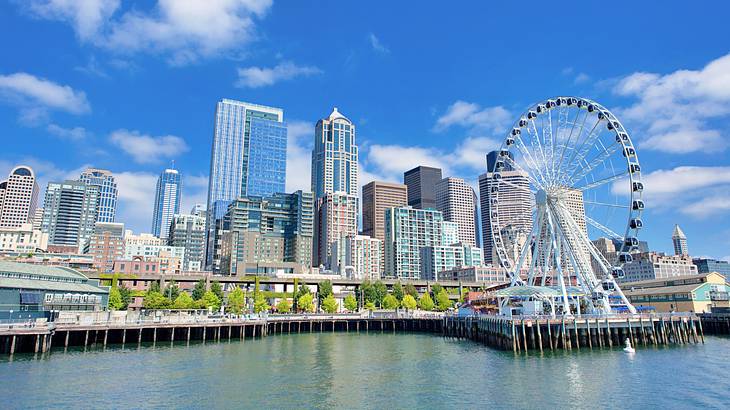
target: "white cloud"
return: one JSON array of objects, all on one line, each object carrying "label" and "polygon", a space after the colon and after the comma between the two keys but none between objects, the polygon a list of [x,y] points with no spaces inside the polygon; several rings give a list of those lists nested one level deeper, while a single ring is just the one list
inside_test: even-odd
[{"label": "white cloud", "polygon": [[618,95],[637,99],[633,104],[619,110],[621,117],[630,122],[641,132],[645,133],[648,137],[639,139],[638,145],[643,148],[671,153],[710,152],[722,151],[730,145],[726,139],[721,136],[724,132],[712,128],[711,120],[730,116],[730,54],[712,61],[700,70],[680,70],[664,75],[653,73],[638,72],[619,79],[613,90]]},{"label": "white cloud", "polygon": [[40,18],[67,22],[71,24],[81,40],[91,40],[95,34],[97,34],[100,28],[112,15],[119,8],[120,0],[33,0],[25,4],[30,12]]},{"label": "white cloud", "polygon": [[293,192],[297,190],[309,191],[311,188],[311,153],[314,137],[314,124],[306,121],[299,121],[295,120],[288,122],[287,164],[286,187],[286,192]]},{"label": "white cloud", "polygon": [[118,206],[116,220],[125,224],[125,228],[137,231],[150,232],[154,201],[158,175],[152,173],[142,172],[124,171],[126,172],[115,172],[114,174],[118,189]]},{"label": "white cloud", "polygon": [[109,140],[133,158],[135,162],[142,164],[158,163],[167,158],[173,158],[185,152],[189,149],[183,138],[171,135],[159,136],[153,136],[142,134],[137,131],[131,131],[124,129],[120,129],[111,133]]},{"label": "white cloud", "polygon": [[586,83],[590,81],[591,77],[585,73],[580,72],[575,76],[573,83],[577,85]]},{"label": "white cloud", "polygon": [[182,180],[183,178],[183,187],[180,213],[189,213],[192,207],[196,204],[203,204],[205,207],[207,203],[207,193],[209,177],[205,175],[187,175],[183,173]]},{"label": "white cloud", "polygon": [[371,145],[367,151],[365,166],[365,171],[384,179],[388,181],[402,181],[403,173],[408,170],[420,165],[438,167],[448,171],[449,165],[444,157],[443,153],[433,148],[413,146],[409,147],[397,145],[377,145]]},{"label": "white cloud", "polygon": [[374,50],[379,53],[386,54],[390,53],[390,50],[384,45],[381,42],[375,35],[374,33],[369,33],[368,38],[373,49]]},{"label": "white cloud", "polygon": [[272,85],[283,80],[290,80],[297,77],[304,77],[322,73],[322,71],[316,67],[312,66],[299,66],[291,62],[283,62],[271,68],[263,67],[250,67],[238,69],[238,79],[235,84],[236,87],[245,88],[257,88]]},{"label": "white cloud", "polygon": [[66,128],[60,126],[56,124],[49,124],[47,127],[47,131],[52,134],[66,140],[79,141],[84,139],[89,135],[86,129],[82,127]]},{"label": "white cloud", "polygon": [[81,114],[88,113],[91,109],[84,92],[75,90],[67,85],[61,85],[46,79],[37,77],[27,73],[21,72],[7,75],[0,75],[0,97],[13,104],[20,106],[22,110],[29,110],[24,115],[29,112],[34,116],[44,113],[48,108],[75,114]]},{"label": "white cloud", "polygon": [[433,131],[443,131],[452,126],[455,125],[481,131],[502,132],[512,119],[511,114],[503,106],[498,106],[481,108],[478,104],[458,100],[451,105],[443,115],[438,118]]},{"label": "white cloud", "polygon": [[454,152],[450,155],[449,159],[453,167],[457,168],[461,167],[465,167],[486,172],[486,154],[491,151],[499,149],[502,143],[496,139],[485,137],[470,137],[465,139],[462,143],[458,145]]}]

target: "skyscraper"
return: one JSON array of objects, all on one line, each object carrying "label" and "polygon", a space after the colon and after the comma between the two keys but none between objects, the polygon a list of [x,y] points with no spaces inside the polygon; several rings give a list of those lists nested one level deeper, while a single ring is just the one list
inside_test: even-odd
[{"label": "skyscraper", "polygon": [[80,252],[94,231],[97,214],[97,209],[99,197],[99,187],[91,186],[79,181],[65,181],[61,183],[49,183],[45,195],[42,231],[49,234],[49,245],[60,247],[75,248]]},{"label": "skyscraper", "polygon": [[202,270],[204,264],[205,244],[205,215],[197,215],[175,214],[173,219],[169,233],[167,245],[175,247],[183,247],[185,250],[181,268],[185,271],[198,271]]},{"label": "skyscraper", "polygon": [[157,183],[152,225],[152,233],[156,236],[164,239],[168,239],[170,225],[175,214],[179,213],[182,185],[181,175],[176,169],[165,169],[159,176]]},{"label": "skyscraper", "polygon": [[227,99],[222,99],[216,106],[214,135],[211,153],[211,160],[208,193],[206,227],[207,235],[206,265],[213,267],[219,255],[216,238],[216,227],[227,211],[230,202],[240,197],[250,195],[265,196],[285,191],[286,167],[287,132],[282,109]]},{"label": "skyscraper", "polygon": [[442,212],[445,221],[458,223],[459,238],[461,242],[471,246],[476,246],[475,220],[474,222],[475,207],[473,189],[461,178],[448,177],[443,179],[436,184],[436,209]]},{"label": "skyscraper", "polygon": [[356,134],[355,125],[335,107],[329,116],[318,121],[315,128],[315,144],[312,153],[311,186],[317,200],[328,193],[341,192],[350,195],[358,195],[358,148],[356,144]]},{"label": "skyscraper", "polygon": [[[316,266],[325,265],[331,269],[335,269],[340,265],[344,265],[344,258],[346,254],[346,237],[357,235],[357,196],[347,194],[343,192],[328,193],[318,201],[317,216],[318,225],[315,234],[316,252],[314,262]],[[333,264],[331,258],[333,245],[337,247],[338,260]]]},{"label": "skyscraper", "polygon": [[423,166],[419,166],[404,173],[404,183],[408,188],[408,205],[418,209],[436,209],[436,193],[435,186],[442,178],[442,171],[438,168]]},{"label": "skyscraper", "polygon": [[683,231],[681,229],[678,224],[675,224],[674,230],[673,232],[672,239],[674,250],[674,255],[689,255],[688,251],[687,238]]},{"label": "skyscraper", "polygon": [[88,168],[80,174],[79,181],[99,188],[99,198],[97,222],[114,222],[115,218],[117,202],[117,185],[111,171],[93,168]]},{"label": "skyscraper", "polygon": [[33,220],[37,206],[39,189],[36,180],[34,171],[28,166],[21,165],[15,167],[10,173],[8,179],[0,182],[0,227],[19,227]]},{"label": "skyscraper", "polygon": [[402,184],[377,181],[374,181],[362,187],[362,228],[363,234],[377,239],[384,240],[385,232],[385,210],[392,207],[407,206],[407,186]]},{"label": "skyscraper", "polygon": [[443,217],[441,212],[431,209],[417,209],[407,206],[390,208],[386,210],[385,219],[386,226],[384,246],[386,259],[384,277],[407,279],[420,279],[421,248],[442,245],[442,237]]}]

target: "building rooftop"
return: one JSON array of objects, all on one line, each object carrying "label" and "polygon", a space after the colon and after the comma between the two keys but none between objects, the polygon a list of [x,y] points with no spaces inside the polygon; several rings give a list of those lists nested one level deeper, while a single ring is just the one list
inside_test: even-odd
[{"label": "building rooftop", "polygon": [[678,224],[675,224],[675,225],[672,237],[674,238],[685,239],[686,239],[686,236]]},{"label": "building rooftop", "polygon": [[[87,277],[74,269],[62,266],[51,266],[5,261],[0,261],[0,273],[16,273],[37,276],[55,277],[55,278],[71,280],[81,280],[86,281]],[[0,282],[4,283],[8,278],[1,278]]]},{"label": "building rooftop", "polygon": [[328,116],[328,120],[333,121],[331,120],[339,119],[343,119],[351,123],[349,119],[339,112],[337,107],[334,107],[332,113]]}]

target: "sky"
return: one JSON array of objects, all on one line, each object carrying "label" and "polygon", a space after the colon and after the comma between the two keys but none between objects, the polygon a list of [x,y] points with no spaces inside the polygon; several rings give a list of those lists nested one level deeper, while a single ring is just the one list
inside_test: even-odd
[{"label": "sky", "polygon": [[556,2],[493,2],[466,1],[446,7],[443,2],[214,0],[201,1],[167,0],[138,2],[111,0],[13,0],[0,3],[0,175],[6,175],[14,165],[24,163],[36,169],[43,194],[47,182],[77,177],[83,168],[93,166],[113,170],[119,185],[118,221],[137,231],[150,231],[156,176],[173,161],[183,175],[183,212],[206,198],[215,105],[223,97],[283,108],[289,131],[287,190],[308,189],[314,124],[337,107],[357,125],[362,184],[372,180],[402,181],[402,172],[417,165],[441,166],[445,175],[461,177],[473,184],[486,169],[484,154],[499,147],[510,127],[530,104],[558,95],[577,95],[598,101],[619,117],[634,140],[642,166],[647,208],[641,237],[655,250],[670,252],[673,226],[678,222],[686,233],[692,255],[730,259],[730,122],[730,28],[726,20],[730,4],[669,1]]}]

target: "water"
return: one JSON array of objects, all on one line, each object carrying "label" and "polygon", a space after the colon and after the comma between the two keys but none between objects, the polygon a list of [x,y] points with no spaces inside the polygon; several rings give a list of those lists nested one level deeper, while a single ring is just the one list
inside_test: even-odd
[{"label": "water", "polygon": [[0,383],[3,408],[54,407],[107,408],[404,408],[723,408],[730,398],[730,379],[726,376],[730,357],[730,339],[709,337],[705,345],[637,349],[636,355],[626,355],[620,349],[521,355],[494,350],[472,342],[421,334],[324,334],[278,335],[259,340],[169,346],[163,345],[88,351],[55,350],[46,356],[16,355],[10,363],[6,357],[0,358]]}]

